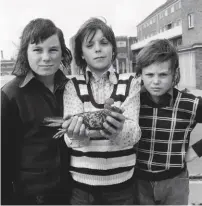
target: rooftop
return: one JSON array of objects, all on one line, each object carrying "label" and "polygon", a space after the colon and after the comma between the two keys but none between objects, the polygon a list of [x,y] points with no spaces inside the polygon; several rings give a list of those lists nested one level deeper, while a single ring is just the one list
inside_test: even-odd
[{"label": "rooftop", "polygon": [[149,15],[136,26],[139,26],[141,24],[145,21],[149,19],[151,19],[149,18],[155,15],[155,14],[161,11],[171,5],[175,2],[179,1],[177,0],[167,0],[167,1],[156,9]]}]

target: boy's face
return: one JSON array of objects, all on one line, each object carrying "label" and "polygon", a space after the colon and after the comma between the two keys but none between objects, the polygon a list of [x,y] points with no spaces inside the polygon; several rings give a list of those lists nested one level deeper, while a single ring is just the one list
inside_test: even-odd
[{"label": "boy's face", "polygon": [[98,75],[103,73],[108,70],[111,65],[112,61],[112,55],[113,51],[112,46],[111,44],[103,34],[104,33],[100,30],[97,30],[93,38],[92,37],[93,33],[92,32],[89,36],[87,35],[84,39],[82,43],[82,47],[83,57],[87,63],[88,67]]},{"label": "boy's face", "polygon": [[31,69],[39,76],[49,76],[54,75],[57,70],[59,69],[60,63],[62,59],[62,52],[60,42],[58,37],[56,34],[51,36],[42,42],[40,42],[37,44],[30,44],[28,45],[27,54],[29,64]]},{"label": "boy's face", "polygon": [[152,64],[142,69],[142,79],[144,83],[144,85],[146,89],[150,94],[153,100],[157,103],[159,102],[161,96],[164,94],[173,87],[173,75],[170,69],[170,60],[169,60],[162,63],[158,63],[158,62]]}]

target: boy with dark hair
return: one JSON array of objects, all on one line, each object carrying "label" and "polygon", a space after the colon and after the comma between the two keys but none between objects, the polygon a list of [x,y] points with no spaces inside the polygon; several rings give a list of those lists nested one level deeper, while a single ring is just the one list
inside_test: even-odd
[{"label": "boy with dark hair", "polygon": [[69,81],[60,69],[61,64],[65,68],[69,68],[71,63],[72,57],[71,52],[66,46],[62,30],[57,27],[50,19],[38,18],[30,21],[23,30],[21,38],[19,50],[14,69],[12,73],[15,77],[1,88],[1,157],[1,181],[1,201],[2,205],[45,205],[56,204],[54,205],[69,204],[68,200],[71,187],[69,186],[70,180],[68,173],[68,165],[69,151],[65,146],[64,140],[55,141],[52,137],[58,129],[54,128],[48,128],[43,123],[45,119],[52,117],[62,116],[63,108],[63,102],[62,100],[65,84]]},{"label": "boy with dark hair", "polygon": [[[135,156],[134,146],[140,138],[141,134],[138,122],[139,120],[139,103],[140,80],[129,74],[118,74],[115,70],[112,65],[116,57],[116,43],[115,36],[112,29],[103,21],[97,18],[89,18],[80,28],[75,36],[75,46],[74,55],[76,63],[83,71],[83,74],[72,78],[66,85],[64,95],[64,116],[72,115],[71,119],[69,119],[63,124],[63,128],[67,129],[67,135],[65,139],[67,146],[72,148],[70,166],[70,172],[73,180],[72,185],[72,195],[70,203],[74,205],[82,204],[87,205],[134,205],[134,200],[133,175],[136,157]],[[100,128],[90,130],[91,134],[85,135],[85,120],[78,116],[81,113],[103,112],[109,99],[113,100],[113,105],[121,109],[124,113],[112,112],[109,114]],[[90,119],[96,125],[96,120]]]},{"label": "boy with dark hair", "polygon": [[190,134],[196,124],[202,122],[202,100],[191,94],[181,92],[174,87],[179,83],[180,77],[178,54],[173,45],[166,39],[152,41],[141,50],[137,57],[137,75],[141,75],[143,86],[141,93],[141,100],[140,119],[139,123],[142,131],[142,136],[136,147],[137,151],[137,158],[134,175],[137,188],[138,198],[139,204],[144,204],[153,205],[157,204],[166,205],[181,204],[185,205],[188,204],[189,186],[189,179],[186,162],[198,157],[202,157],[202,140],[189,147]]}]

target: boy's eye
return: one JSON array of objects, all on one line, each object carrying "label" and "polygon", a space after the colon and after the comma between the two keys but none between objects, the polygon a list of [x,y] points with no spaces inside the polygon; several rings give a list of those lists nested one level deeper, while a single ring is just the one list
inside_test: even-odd
[{"label": "boy's eye", "polygon": [[32,51],[39,52],[43,50],[39,48],[35,48],[36,49],[32,49],[34,50]]},{"label": "boy's eye", "polygon": [[108,41],[107,40],[103,40],[102,39],[101,44],[108,44]]},{"label": "boy's eye", "polygon": [[167,73],[163,73],[159,75],[162,77],[165,77],[169,75]]},{"label": "boy's eye", "polygon": [[91,48],[93,45],[94,44],[90,43],[86,45],[87,48]]},{"label": "boy's eye", "polygon": [[57,48],[53,48],[49,50],[52,52],[58,51],[58,49]]},{"label": "boy's eye", "polygon": [[150,73],[149,73],[147,74],[146,75],[146,76],[151,77],[154,75]]}]

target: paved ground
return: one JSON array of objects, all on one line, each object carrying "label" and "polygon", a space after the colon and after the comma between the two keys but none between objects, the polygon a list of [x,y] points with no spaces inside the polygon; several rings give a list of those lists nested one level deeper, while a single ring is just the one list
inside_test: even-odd
[{"label": "paved ground", "polygon": [[202,205],[202,181],[200,182],[190,182],[190,188],[189,203],[191,204],[200,205],[198,204]]}]

